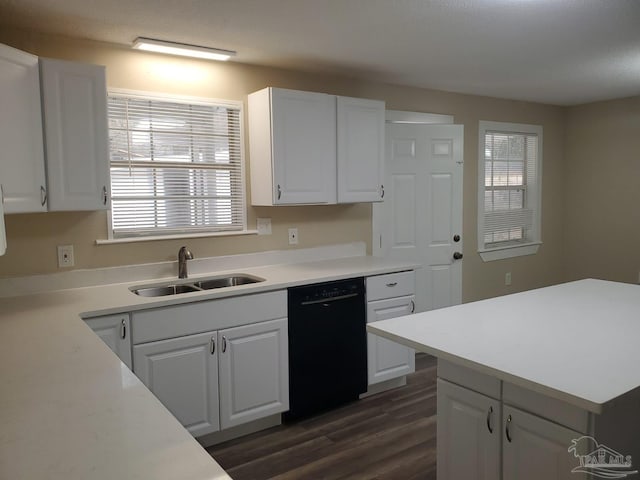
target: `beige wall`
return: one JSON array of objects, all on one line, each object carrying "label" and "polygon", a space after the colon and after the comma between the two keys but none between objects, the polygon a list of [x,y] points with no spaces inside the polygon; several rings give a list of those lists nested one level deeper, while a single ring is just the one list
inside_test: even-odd
[{"label": "beige wall", "polygon": [[[107,86],[113,87],[246,101],[246,94],[267,86],[274,86],[385,100],[389,109],[451,114],[465,128],[464,207],[463,239],[464,243],[463,300],[468,301],[556,283],[562,280],[564,189],[564,140],[565,110],[558,107],[381,84],[334,76],[313,74],[235,63],[208,62],[135,52],[126,47],[62,37],[46,36],[31,32],[3,30],[0,34],[0,41],[38,55],[107,65]],[[476,253],[477,141],[479,120],[488,120],[540,124],[544,127],[543,208],[542,233],[544,244],[536,256],[484,263]],[[95,246],[95,238],[106,238],[106,214],[102,212],[13,215],[7,217],[8,253],[0,259],[0,277],[56,272],[56,245],[70,243],[75,245],[77,268],[88,268],[174,259],[177,249],[184,241],[162,241],[120,245]],[[191,250],[199,257],[288,248],[286,229],[294,225],[299,228],[300,247],[305,247],[352,241],[366,241],[370,252],[371,222],[371,206],[362,204],[345,206],[249,208],[249,227],[254,228],[256,216],[272,217],[274,235],[270,236],[246,236],[187,240]],[[505,272],[512,272],[512,287],[504,287]]]},{"label": "beige wall", "polygon": [[570,108],[568,112],[566,142],[567,175],[565,228],[566,278],[570,280],[588,277],[635,283],[639,282],[640,262],[640,96],[630,98],[596,103]]}]

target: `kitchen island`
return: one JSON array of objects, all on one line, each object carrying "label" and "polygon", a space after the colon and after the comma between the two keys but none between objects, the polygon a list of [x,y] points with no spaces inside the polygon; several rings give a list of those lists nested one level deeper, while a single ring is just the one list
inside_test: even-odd
[{"label": "kitchen island", "polygon": [[[583,478],[596,470],[588,468],[570,473],[588,458],[583,455],[605,448],[621,453],[625,462],[632,456],[633,467],[623,465],[612,467],[616,473],[636,470],[640,464],[640,286],[588,279],[369,324],[368,331],[438,357],[438,480],[459,478],[548,479]],[[569,451],[575,438],[576,449]]]}]

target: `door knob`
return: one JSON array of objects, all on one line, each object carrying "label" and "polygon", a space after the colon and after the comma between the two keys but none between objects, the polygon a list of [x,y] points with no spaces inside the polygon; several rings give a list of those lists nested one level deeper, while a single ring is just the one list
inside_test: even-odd
[{"label": "door knob", "polygon": [[459,252],[454,252],[453,257],[453,259],[458,260],[463,258],[463,254]]},{"label": "door knob", "polygon": [[460,235],[457,234],[453,236],[453,241],[455,242],[459,242],[460,240]]}]

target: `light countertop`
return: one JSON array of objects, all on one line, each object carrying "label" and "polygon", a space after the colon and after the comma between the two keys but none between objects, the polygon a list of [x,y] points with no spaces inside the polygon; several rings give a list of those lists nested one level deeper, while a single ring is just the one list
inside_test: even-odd
[{"label": "light countertop", "polygon": [[[267,279],[261,283],[165,297],[149,298],[139,297],[128,290],[132,286],[154,284],[153,280],[56,291],[0,299],[0,465],[0,478],[95,479],[161,479],[208,480],[229,478],[223,470],[80,318],[253,293],[282,289],[293,286],[359,276],[367,276],[413,269],[415,265],[389,261],[372,257],[353,257],[327,261],[246,268],[228,273],[246,273]],[[227,272],[211,272],[215,275]]]},{"label": "light countertop", "polygon": [[616,398],[640,386],[640,286],[599,280],[588,279],[378,322],[367,326],[368,331],[394,340],[435,356],[564,401],[595,413],[601,413],[604,406]]}]

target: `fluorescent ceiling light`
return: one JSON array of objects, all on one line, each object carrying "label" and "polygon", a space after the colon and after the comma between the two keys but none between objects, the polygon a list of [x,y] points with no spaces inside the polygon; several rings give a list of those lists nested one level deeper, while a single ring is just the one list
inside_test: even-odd
[{"label": "fluorescent ceiling light", "polygon": [[232,51],[198,46],[138,37],[131,46],[135,49],[167,54],[185,56],[222,61],[226,61],[237,52]]}]

